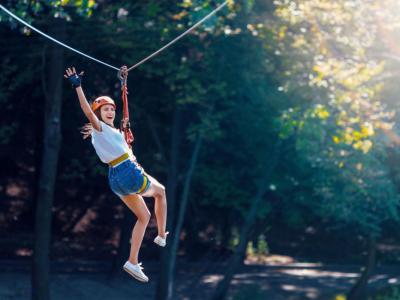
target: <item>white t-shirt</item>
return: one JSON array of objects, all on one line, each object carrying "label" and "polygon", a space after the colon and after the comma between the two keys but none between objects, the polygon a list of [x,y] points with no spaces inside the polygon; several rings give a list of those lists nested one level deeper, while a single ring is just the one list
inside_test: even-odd
[{"label": "white t-shirt", "polygon": [[117,129],[110,126],[101,121],[100,120],[101,131],[97,131],[94,127],[91,136],[92,143],[94,147],[97,154],[102,162],[107,163],[111,162],[125,153],[129,153],[132,158],[136,160],[131,150],[125,140],[123,133]]}]

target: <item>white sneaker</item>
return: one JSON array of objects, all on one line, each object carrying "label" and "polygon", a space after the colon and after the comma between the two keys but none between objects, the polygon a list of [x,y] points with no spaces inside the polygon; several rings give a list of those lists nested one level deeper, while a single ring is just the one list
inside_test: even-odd
[{"label": "white sneaker", "polygon": [[154,240],[154,243],[158,244],[159,246],[164,247],[166,246],[166,241],[167,235],[170,233],[168,232],[165,233],[165,238],[162,238],[162,237],[158,235]]},{"label": "white sneaker", "polygon": [[124,265],[123,268],[126,272],[136,279],[142,282],[147,282],[149,281],[148,277],[144,274],[142,270],[144,268],[140,265],[143,263],[135,264],[137,265],[130,263],[132,262],[127,261]]}]

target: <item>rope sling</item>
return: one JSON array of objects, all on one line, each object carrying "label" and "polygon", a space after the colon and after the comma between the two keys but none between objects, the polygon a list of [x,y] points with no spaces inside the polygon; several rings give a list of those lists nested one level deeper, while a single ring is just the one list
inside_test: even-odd
[{"label": "rope sling", "polygon": [[128,96],[127,98],[128,92],[127,81],[128,71],[127,66],[122,66],[124,67],[121,67],[118,73],[118,77],[121,83],[121,90],[123,106],[123,117],[121,123],[121,129],[124,133],[124,137],[129,147],[132,147],[131,143],[132,144],[134,140],[134,137],[132,132],[130,128],[129,115]]}]

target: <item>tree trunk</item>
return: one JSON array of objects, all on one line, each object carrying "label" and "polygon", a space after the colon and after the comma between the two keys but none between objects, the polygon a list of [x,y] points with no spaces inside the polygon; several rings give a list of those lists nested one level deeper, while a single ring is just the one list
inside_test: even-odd
[{"label": "tree trunk", "polygon": [[271,174],[275,167],[278,157],[277,153],[280,146],[279,141],[276,146],[276,150],[272,157],[272,161],[267,166],[263,178],[261,182],[254,200],[251,205],[249,211],[247,212],[245,220],[240,232],[240,240],[239,244],[236,249],[234,254],[227,265],[223,280],[217,285],[215,292],[211,300],[221,300],[225,299],[228,290],[232,279],[237,269],[240,265],[245,257],[247,245],[249,240],[249,234],[254,223],[257,217],[257,212],[262,201],[264,195],[267,189],[266,183]]},{"label": "tree trunk", "polygon": [[376,262],[376,240],[374,236],[369,236],[368,241],[368,253],[367,258],[364,269],[362,273],[357,282],[351,290],[348,295],[348,300],[362,300],[367,299],[367,292],[368,280],[374,270]]},{"label": "tree trunk", "polygon": [[[180,133],[180,126],[175,127],[175,124],[180,125],[181,111],[179,105],[176,105],[174,116],[174,122],[172,138],[171,157],[170,161],[172,170],[169,176],[169,185],[166,187],[170,189],[168,196],[168,217],[167,228],[174,228],[174,229],[165,250],[162,254],[161,270],[156,293],[156,300],[167,300],[172,299],[174,272],[177,252],[179,244],[179,238],[183,223],[189,196],[190,187],[193,173],[196,166],[203,138],[201,132],[197,137],[190,161],[188,171],[185,175],[185,180],[182,195],[179,204],[179,210],[175,227],[172,226],[175,219],[176,193],[176,178],[177,174],[179,153],[178,149]],[[207,117],[211,116],[215,103],[213,103],[208,112]],[[221,64],[218,77],[221,77],[223,68],[223,64]],[[176,136],[176,142],[174,142],[174,136]]]},{"label": "tree trunk", "polygon": [[[175,218],[176,196],[177,179],[178,169],[179,149],[181,130],[180,131],[181,123],[181,118],[182,112],[180,107],[176,104],[173,117],[173,123],[171,137],[170,162],[166,188],[167,198],[167,209],[168,213],[167,224],[167,228],[173,228]],[[176,254],[170,250],[172,249],[172,241],[174,240],[175,232],[172,232],[168,239],[167,247],[162,251],[161,258],[160,275],[157,284],[156,299],[161,300],[167,299],[172,296],[172,284],[173,278],[171,268],[171,258]]]},{"label": "tree trunk", "polygon": [[168,293],[162,294],[157,291],[156,298],[158,300],[166,300],[173,299],[173,285],[174,273],[176,261],[176,254],[178,250],[179,244],[180,239],[179,238],[182,228],[185,214],[187,206],[189,199],[190,190],[193,173],[197,164],[198,158],[203,140],[201,133],[197,138],[195,143],[190,162],[188,171],[185,175],[185,180],[182,195],[180,200],[179,211],[177,217],[176,225],[174,229],[173,234],[174,238],[170,240],[169,247],[167,253],[168,260],[164,266],[162,272],[166,274],[168,281],[163,282],[168,285]]},{"label": "tree trunk", "polygon": [[[38,194],[36,203],[35,224],[35,236],[32,275],[32,300],[50,300],[49,287],[49,274],[50,270],[49,255],[51,232],[51,214],[59,153],[61,138],[60,121],[62,97],[62,77],[64,65],[63,58],[63,49],[53,44],[49,49],[49,64],[47,70],[48,85],[46,90],[45,107],[43,151],[38,184]],[[50,26],[51,34],[62,39],[65,35],[65,24],[63,20],[59,19],[53,19],[53,26]]]},{"label": "tree trunk", "polygon": [[[185,214],[189,198],[189,194],[190,190],[193,173],[195,169],[198,159],[199,154],[203,139],[201,135],[199,135],[196,140],[189,167],[188,171],[185,177],[185,180],[183,188],[182,196],[180,200],[179,212],[178,212],[176,225],[173,232],[175,237],[172,241],[170,251],[171,253],[169,265],[169,271],[171,280],[170,284],[172,289],[173,285],[173,274],[175,269],[176,259],[176,254],[178,251],[179,243],[180,239],[179,238],[182,228]],[[171,297],[166,299],[172,299],[172,291],[171,293]]]},{"label": "tree trunk", "polygon": [[234,254],[227,265],[223,280],[218,284],[215,292],[211,300],[224,300],[230,285],[230,283],[237,269],[242,262],[245,255],[247,246],[249,239],[249,233],[256,217],[257,211],[262,199],[266,189],[260,188],[252,204],[250,211],[248,212],[247,216],[240,233],[240,240],[239,244],[236,249]]}]

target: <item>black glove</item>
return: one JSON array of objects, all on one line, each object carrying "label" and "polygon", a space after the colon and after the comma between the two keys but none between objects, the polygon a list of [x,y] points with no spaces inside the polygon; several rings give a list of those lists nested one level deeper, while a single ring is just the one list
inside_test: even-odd
[{"label": "black glove", "polygon": [[68,75],[68,79],[71,83],[73,88],[76,88],[81,86],[82,79],[83,73],[82,71],[79,75],[75,73],[69,76]]}]

